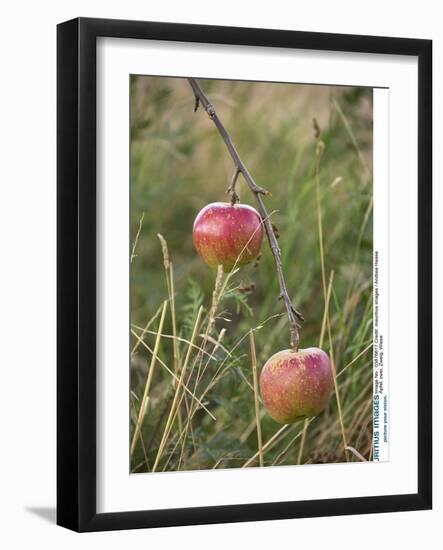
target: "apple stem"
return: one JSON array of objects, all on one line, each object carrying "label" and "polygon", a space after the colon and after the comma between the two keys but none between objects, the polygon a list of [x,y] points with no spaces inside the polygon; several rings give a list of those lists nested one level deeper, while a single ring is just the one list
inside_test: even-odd
[{"label": "apple stem", "polygon": [[238,202],[240,201],[239,195],[237,194],[236,189],[236,185],[238,177],[240,173],[240,169],[236,166],[230,185],[226,191],[227,194],[228,192],[231,196],[231,204],[233,205]]},{"label": "apple stem", "polygon": [[288,317],[290,337],[290,345],[292,349],[297,350],[299,342],[299,334],[300,322],[304,321],[303,315],[295,309],[289,297],[282,268],[281,253],[279,246],[261,195],[272,195],[267,190],[257,185],[241,159],[235,147],[229,134],[219,118],[213,106],[195,79],[189,77],[188,81],[195,95],[195,104],[194,111],[197,111],[199,104],[201,103],[209,117],[213,122],[218,130],[233,160],[235,167],[235,171],[230,186],[227,191],[231,194],[231,203],[234,204],[239,200],[236,190],[236,184],[238,176],[241,173],[255,197],[260,215],[264,226],[270,248],[274,258],[277,272],[280,289],[280,297],[284,301]]}]

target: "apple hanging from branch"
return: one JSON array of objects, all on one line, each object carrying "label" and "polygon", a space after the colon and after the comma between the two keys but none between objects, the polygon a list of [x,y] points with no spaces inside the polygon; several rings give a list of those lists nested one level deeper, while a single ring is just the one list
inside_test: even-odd
[{"label": "apple hanging from branch", "polygon": [[273,419],[280,423],[287,424],[315,416],[324,410],[329,400],[333,387],[333,377],[329,357],[325,352],[318,348],[309,348],[296,351],[290,349],[281,351],[270,357],[263,367],[260,378],[261,393],[265,407]]},{"label": "apple hanging from branch", "polygon": [[257,185],[240,157],[232,141],[231,137],[222,123],[213,106],[195,79],[189,77],[188,81],[195,95],[195,102],[194,111],[197,111],[200,104],[201,103],[210,119],[212,120],[220,134],[225,144],[234,163],[235,169],[231,184],[228,190],[231,195],[231,204],[235,204],[238,200],[238,196],[236,192],[236,184],[238,176],[242,175],[255,198],[257,206],[274,260],[280,289],[280,297],[284,302],[288,318],[290,338],[290,345],[292,349],[298,349],[300,323],[304,321],[303,315],[295,309],[290,298],[287,290],[282,267],[281,252],[270,219],[261,196],[271,195],[267,190]]},{"label": "apple hanging from branch", "polygon": [[246,205],[217,202],[207,205],[200,211],[195,220],[193,228],[193,238],[194,244],[201,258],[213,269],[222,264],[224,272],[230,272],[234,267],[247,264],[255,260],[260,253],[264,233],[260,215],[253,207]]}]

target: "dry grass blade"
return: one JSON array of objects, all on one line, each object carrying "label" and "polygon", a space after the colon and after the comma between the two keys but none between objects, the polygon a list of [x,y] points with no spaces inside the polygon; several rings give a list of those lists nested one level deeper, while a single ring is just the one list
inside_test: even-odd
[{"label": "dry grass blade", "polygon": [[[190,424],[194,416],[198,409],[197,407],[194,407],[192,411],[187,418],[187,422],[185,428],[186,429],[181,432],[180,437],[183,444],[184,438],[186,434]],[[212,343],[214,343],[214,347],[212,351],[212,357],[219,347],[223,348],[221,343],[226,333],[226,329],[222,329],[220,332],[217,340]],[[199,401],[197,398],[197,402],[200,403],[205,398],[207,392],[203,392]],[[183,448],[180,458],[180,464],[181,464],[183,457]],[[209,357],[205,365],[204,369],[206,369],[209,363]],[[203,404],[200,406],[205,406]]]},{"label": "dry grass blade", "polygon": [[166,240],[164,238],[159,232],[157,235],[158,239],[159,238],[162,250],[165,271],[168,272],[170,264],[169,254]]},{"label": "dry grass blade", "polygon": [[[217,310],[225,285],[222,286],[223,276],[223,267],[219,264],[217,271],[214,288],[213,290],[211,306],[209,312],[206,330],[204,334],[201,350],[204,352],[206,347],[209,336],[215,323],[215,318]],[[196,391],[200,378],[203,360],[203,354],[198,354],[197,361],[199,358],[199,364],[194,387],[194,391]],[[192,375],[192,371],[189,377]]]},{"label": "dry grass blade", "polygon": [[335,392],[340,425],[341,432],[346,460],[348,460],[347,447],[346,432],[345,432],[343,416],[341,403],[339,391],[337,383],[337,376],[334,357],[334,353],[332,337],[329,315],[328,314],[327,323],[329,342],[329,352],[332,371],[333,375],[333,379]]},{"label": "dry grass blade", "polygon": [[[272,436],[262,448],[262,453],[263,453],[271,447],[274,442],[278,439],[278,437],[290,427],[290,424],[285,424]],[[243,468],[250,466],[255,460],[259,455],[259,452],[257,452],[242,465],[242,469]]]},{"label": "dry grass blade", "polygon": [[[144,337],[146,333],[150,332],[149,328],[152,324],[157,318],[160,314],[162,310],[163,304],[162,304],[151,319],[149,319],[144,328],[136,327],[140,330],[142,330],[141,339],[143,340]],[[137,340],[131,352],[131,357],[133,356],[137,349],[140,344],[140,340]],[[154,333],[152,334],[158,334],[156,333],[152,332]]]},{"label": "dry grass blade", "polygon": [[332,289],[333,285],[334,275],[335,273],[333,269],[330,274],[327,292],[326,294],[324,312],[322,321],[321,332],[319,340],[319,348],[321,349],[323,346],[325,332],[328,318],[329,318],[329,307]]},{"label": "dry grass blade", "polygon": [[300,444],[299,451],[297,457],[297,465],[301,464],[302,457],[303,455],[306,438],[309,423],[307,418],[306,420],[305,418],[303,427],[302,438]]},{"label": "dry grass blade", "polygon": [[[317,448],[321,448],[333,432],[337,432],[339,437],[341,438],[340,424],[340,420],[341,419],[337,418],[330,423],[327,429],[322,430],[321,434],[319,434],[317,441]],[[355,410],[364,394],[368,390],[365,387],[362,392],[351,401],[347,403],[347,408],[348,412]]]},{"label": "dry grass blade", "polygon": [[174,369],[177,374],[178,370],[179,362],[180,361],[178,344],[176,323],[175,304],[174,278],[173,273],[173,265],[171,261],[169,270],[170,280],[170,304],[172,324],[173,346]]},{"label": "dry grass blade", "polygon": [[173,347],[174,367],[174,371],[177,373],[179,359],[178,352],[178,343],[176,339],[176,327],[175,304],[174,288],[173,267],[172,261],[170,259],[167,243],[163,236],[158,232],[157,237],[159,238],[162,250],[166,282],[170,306],[173,336]]},{"label": "dry grass blade", "polygon": [[[334,276],[334,270],[332,270],[330,274],[329,280],[328,287],[325,299],[325,303],[320,336],[319,341],[319,348],[321,349],[323,345],[324,336],[325,332],[326,324],[329,314],[329,306]],[[306,438],[309,423],[309,419],[305,419],[302,437],[297,458],[297,465],[301,464]],[[323,256],[321,252],[322,262],[323,260]]]},{"label": "dry grass blade", "polygon": [[[205,350],[209,336],[214,326],[216,313],[223,292],[224,284],[222,287],[223,277],[223,269],[222,265],[218,265],[212,297],[211,305],[209,311],[207,324],[202,343],[201,350]],[[192,403],[190,408],[187,407],[187,412],[188,420],[183,431],[180,427],[180,435],[182,442],[178,467],[180,470],[183,459],[185,450],[185,446],[189,429],[191,432],[191,438],[194,439],[192,421],[196,408]],[[190,383],[195,364],[199,362],[194,384],[194,392],[197,391],[198,385],[208,363],[208,361],[203,369],[203,353],[199,352],[192,366],[188,379],[188,383]]]},{"label": "dry grass blade", "polygon": [[[208,357],[208,362],[211,358],[212,359],[216,360],[216,357],[214,355],[215,351],[217,351],[219,347],[226,355],[231,357],[232,355],[230,351],[224,346],[221,343],[220,334],[217,339],[216,339],[209,335],[207,338],[207,341],[215,346],[213,349],[212,354],[207,353]],[[200,334],[199,337],[203,339],[205,338],[205,334]],[[223,332],[223,336],[226,332],[226,329],[224,328],[220,331]],[[201,351],[204,352],[204,350]]]},{"label": "dry grass blade", "polygon": [[[208,357],[208,360],[215,359],[213,355],[205,350],[200,346],[193,344],[185,338],[180,337],[169,334],[161,333],[161,338],[171,339],[175,339],[179,342],[185,343],[188,347],[189,345]],[[132,324],[133,329],[136,329],[145,333],[138,336],[141,338],[146,334],[157,335],[157,331],[152,331],[147,329],[143,329],[139,326],[135,324]],[[230,351],[222,347],[226,354],[230,356]],[[203,339],[204,335],[201,336]]]},{"label": "dry grass blade", "polygon": [[167,301],[164,301],[157,335],[149,369],[142,400],[137,421],[135,428],[130,450],[131,456],[134,451],[136,444],[141,432],[141,428],[147,408],[149,400],[149,392],[154,372],[160,340],[160,336],[163,326],[167,305]]},{"label": "dry grass blade", "polygon": [[320,188],[320,164],[324,149],[324,144],[322,141],[318,141],[316,151],[316,172],[315,176],[316,188],[316,198],[317,220],[319,240],[320,257],[321,267],[322,285],[325,303],[327,290],[326,287],[326,276],[324,254],[323,228],[322,219]]},{"label": "dry grass blade", "polygon": [[[222,348],[223,350],[223,347],[221,343],[226,333],[226,329],[223,328],[220,332],[218,337],[216,341],[213,341],[213,339],[211,339],[211,343],[213,343],[214,347],[212,351],[211,357],[213,357],[218,348]],[[197,409],[194,409],[191,414],[189,420],[193,420],[192,419]],[[200,399],[201,401],[205,397],[207,392],[203,392],[201,397]],[[209,361],[209,357],[205,365],[204,370],[208,367]]]},{"label": "dry grass blade", "polygon": [[314,417],[307,419],[304,421],[304,425],[303,430],[297,433],[289,442],[283,450],[275,459],[272,464],[273,466],[278,464],[281,459],[289,450],[293,445],[297,439],[306,435],[306,428],[318,417]]},{"label": "dry grass blade", "polygon": [[[164,237],[158,232],[157,237],[159,238],[162,250],[165,275],[170,307],[173,339],[173,349],[174,371],[177,376],[179,365],[179,355],[178,342],[176,338],[177,333],[176,328],[175,301],[173,270],[173,265],[170,259],[167,243]],[[178,410],[178,416],[180,428],[181,428],[182,424],[181,412]]]},{"label": "dry grass blade", "polygon": [[367,351],[373,347],[373,343],[372,342],[366,347],[355,357],[344,367],[338,372],[337,377],[341,376],[342,374],[367,352]]},{"label": "dry grass blade", "polygon": [[[247,427],[245,431],[240,435],[239,441],[242,443],[246,442],[249,437],[256,427],[256,419],[254,419]],[[265,409],[263,408],[260,412],[260,421],[265,417],[266,413]]]},{"label": "dry grass blade", "polygon": [[143,212],[139,222],[139,225],[137,233],[133,243],[132,251],[131,252],[130,262],[131,264],[133,260],[136,256],[135,252],[138,241],[141,231],[143,223],[144,216],[144,212]]},{"label": "dry grass blade", "polygon": [[347,450],[353,453],[359,460],[363,462],[367,462],[368,461],[364,458],[362,454],[358,452],[355,448],[351,446],[347,446],[346,449]]},{"label": "dry grass blade", "polygon": [[[149,461],[147,456],[146,449],[143,439],[144,438],[140,438],[140,440],[142,447],[144,458],[145,464],[148,470],[149,470]],[[138,417],[137,410],[135,405],[134,400],[138,400],[135,395],[131,391],[131,406],[134,412],[135,417]]]},{"label": "dry grass blade", "polygon": [[350,441],[353,437],[355,432],[361,424],[364,418],[367,414],[371,406],[373,401],[372,395],[365,404],[364,401],[360,409],[359,414],[355,417],[348,430],[348,437]]},{"label": "dry grass blade", "polygon": [[[184,449],[183,448],[183,443],[185,439],[189,425],[198,409],[196,406],[186,420],[186,424],[182,430],[181,430],[178,438],[163,469],[164,472],[172,456],[175,452],[178,446],[181,444],[182,448],[179,461],[179,465],[181,465],[183,458]],[[218,339],[213,341],[214,345],[212,353],[212,356],[219,347],[224,348],[220,345],[226,333],[226,329],[222,329],[219,334]],[[200,398],[200,401],[197,397],[196,400],[200,405],[203,409],[207,410],[202,401],[206,395],[207,392],[203,392]],[[205,368],[209,365],[209,358],[206,363]],[[208,411],[211,416],[214,415]],[[178,405],[180,407],[180,401]]]},{"label": "dry grass blade", "polygon": [[[200,400],[214,387],[217,382],[217,377],[222,370],[225,366],[228,359],[233,356],[233,352],[238,348],[249,335],[249,331],[247,331],[238,339],[221,363],[218,368],[216,372],[201,396],[200,395]],[[261,329],[267,323],[275,318],[283,317],[285,314],[278,314],[267,317],[261,324],[251,330],[255,331],[254,332]],[[252,389],[252,387],[249,382],[245,381]],[[224,350],[227,348],[221,346]]]},{"label": "dry grass blade", "polygon": [[261,426],[259,405],[258,388],[257,363],[255,344],[253,332],[251,329],[250,334],[250,342],[252,365],[253,378],[254,398],[256,420],[257,438],[259,458],[259,463],[262,468],[264,465],[262,443],[262,439]]},{"label": "dry grass blade", "polygon": [[[190,389],[183,383],[183,388],[188,395],[193,398],[200,407],[205,410],[210,417],[215,421],[216,417],[206,407]],[[162,367],[171,375],[175,382],[179,383],[180,379],[158,356],[157,360]],[[152,355],[154,354],[154,351],[143,341],[141,339],[135,332],[136,331],[131,330],[131,332],[137,339],[146,350]]]},{"label": "dry grass blade", "polygon": [[[192,349],[192,345],[189,345],[181,371],[179,382],[177,385],[173,401],[160,444],[152,471],[155,472],[156,470],[162,455],[171,430],[175,415],[180,392],[180,391],[184,378],[189,361]],[[203,306],[200,306],[194,326],[190,342],[193,343],[199,326],[203,310]]]},{"label": "dry grass blade", "polygon": [[[320,164],[325,148],[324,143],[318,139],[316,150],[316,169],[315,173],[317,218],[321,271],[323,292],[325,305],[322,323],[319,348],[322,348],[325,330],[325,326],[328,329],[331,367],[332,371],[338,411],[346,458],[347,460],[346,446],[347,446],[342,412],[340,398],[337,385],[335,364],[334,359],[329,312],[329,306],[330,296],[334,274],[334,271],[331,271],[328,290],[326,286],[326,275],[324,254],[323,231],[321,203],[320,186]],[[298,455],[297,464],[301,463],[307,433],[308,425],[305,420],[303,434]]]}]

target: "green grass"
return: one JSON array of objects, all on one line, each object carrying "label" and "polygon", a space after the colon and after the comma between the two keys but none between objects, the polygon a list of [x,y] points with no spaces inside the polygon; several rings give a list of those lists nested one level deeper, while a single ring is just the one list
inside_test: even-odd
[{"label": "green grass", "polygon": [[[259,465],[254,387],[249,332],[253,329],[259,370],[270,355],[289,346],[289,334],[283,304],[277,299],[279,292],[273,257],[265,241],[259,267],[248,266],[220,279],[198,258],[192,243],[192,223],[199,210],[209,202],[223,200],[233,172],[232,161],[216,129],[203,110],[193,113],[194,99],[187,81],[178,79],[133,77],[131,84],[131,236],[135,247],[131,265],[131,346],[137,346],[131,360],[132,438],[150,373],[149,398],[131,461],[132,472],[221,468]],[[318,346],[325,306],[319,242],[316,167],[316,142],[312,121],[315,116],[325,148],[318,168],[318,186],[321,209],[326,282],[334,270],[329,309],[331,342],[326,331],[322,347],[328,352],[332,343],[347,443],[366,458],[370,458],[372,422],[372,116],[372,91],[368,89],[201,80],[201,86],[212,101],[256,183],[272,192],[264,201],[279,231],[285,280],[294,305],[305,315],[300,347]],[[325,412],[309,422],[301,449],[303,422],[284,427],[272,420],[258,401],[265,465],[329,462],[346,461],[335,395]],[[240,176],[238,188],[242,202],[254,205],[254,198]],[[159,233],[166,239],[174,274],[164,258]],[[158,336],[162,305],[166,299],[164,324]],[[239,291],[253,282],[257,288],[251,293]],[[348,460],[359,460],[354,454],[348,453]],[[194,325],[201,309],[199,327]],[[151,318],[149,329],[142,332]]]}]

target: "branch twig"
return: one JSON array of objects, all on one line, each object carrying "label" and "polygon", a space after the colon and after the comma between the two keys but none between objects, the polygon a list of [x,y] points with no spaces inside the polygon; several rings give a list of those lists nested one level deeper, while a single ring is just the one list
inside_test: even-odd
[{"label": "branch twig", "polygon": [[280,297],[284,301],[289,321],[290,341],[291,348],[297,350],[299,341],[299,334],[300,322],[304,322],[304,317],[294,308],[288,294],[282,268],[281,253],[274,231],[262,199],[262,195],[272,195],[267,190],[257,185],[241,159],[235,147],[229,134],[220,120],[213,106],[200,87],[195,79],[189,78],[188,80],[195,96],[195,112],[198,108],[199,104],[203,106],[206,112],[217,128],[233,160],[235,167],[234,175],[230,186],[227,191],[231,193],[231,203],[234,204],[238,201],[238,196],[236,192],[236,184],[238,176],[241,172],[257,202],[258,210],[263,221],[270,248],[274,258],[281,292]]}]

